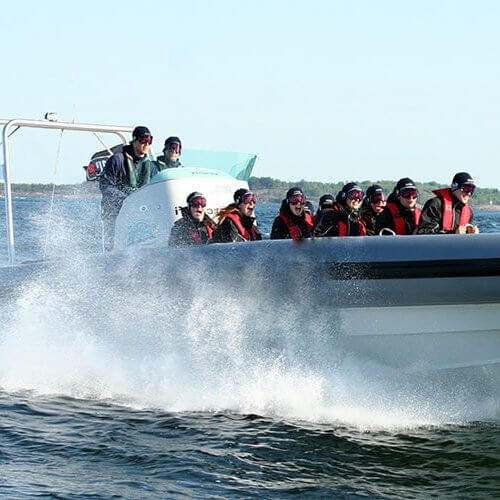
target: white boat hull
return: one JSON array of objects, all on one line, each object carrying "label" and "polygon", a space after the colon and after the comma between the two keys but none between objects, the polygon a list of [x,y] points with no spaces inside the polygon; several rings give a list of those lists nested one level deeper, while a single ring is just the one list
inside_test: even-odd
[{"label": "white boat hull", "polygon": [[[409,372],[491,367],[500,366],[500,234],[470,236],[327,238],[296,243],[292,241],[267,241],[232,244],[220,244],[182,249],[135,247],[126,251],[62,262],[44,262],[0,269],[3,296],[11,303],[33,285],[45,290],[41,300],[55,296],[72,312],[74,321],[80,313],[87,323],[92,317],[98,325],[108,322],[116,326],[117,320],[127,317],[127,327],[144,328],[153,314],[165,314],[173,321],[182,324],[183,316],[200,302],[204,303],[203,314],[192,328],[203,328],[209,322],[237,328],[242,314],[248,314],[249,328],[257,344],[279,350],[286,342],[287,329],[291,326],[304,332],[305,345],[327,346],[332,353],[352,354],[362,360]],[[93,302],[90,310],[86,309],[90,296],[105,298]],[[134,314],[128,314],[127,303],[133,304]]]}]

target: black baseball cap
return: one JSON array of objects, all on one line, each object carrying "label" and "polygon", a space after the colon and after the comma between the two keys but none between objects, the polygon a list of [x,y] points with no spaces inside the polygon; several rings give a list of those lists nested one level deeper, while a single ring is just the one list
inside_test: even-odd
[{"label": "black baseball cap", "polygon": [[137,126],[133,131],[132,136],[134,141],[142,137],[147,137],[147,136],[151,137],[151,135],[150,131],[147,127],[143,126]]}]

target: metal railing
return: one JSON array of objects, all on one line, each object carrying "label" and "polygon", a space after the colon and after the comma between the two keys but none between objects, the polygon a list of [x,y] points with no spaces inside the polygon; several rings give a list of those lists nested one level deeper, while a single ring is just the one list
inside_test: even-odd
[{"label": "metal railing", "polygon": [[67,122],[49,121],[51,120],[0,119],[0,126],[3,125],[2,139],[3,147],[3,169],[7,238],[8,261],[11,265],[15,263],[15,254],[14,233],[13,220],[12,199],[10,174],[11,172],[9,150],[9,131],[14,127],[25,127],[43,129],[50,129],[74,131],[98,133],[96,132],[116,134],[125,145],[128,141],[124,134],[133,132],[133,128],[129,127],[106,125],[84,124]]}]

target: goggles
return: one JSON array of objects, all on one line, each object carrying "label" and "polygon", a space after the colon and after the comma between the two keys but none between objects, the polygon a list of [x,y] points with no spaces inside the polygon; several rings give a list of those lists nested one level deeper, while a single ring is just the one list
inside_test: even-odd
[{"label": "goggles", "polygon": [[354,189],[347,193],[347,199],[351,200],[352,201],[362,201],[364,195],[363,191]]},{"label": "goggles", "polygon": [[377,195],[373,195],[370,200],[371,203],[376,204],[384,203],[386,202],[385,197],[383,194],[375,194]]},{"label": "goggles", "polygon": [[465,184],[461,186],[460,189],[464,194],[472,196],[474,194],[475,190],[475,186],[470,184]]},{"label": "goggles", "polygon": [[146,135],[138,138],[137,141],[141,144],[152,144],[153,140],[153,137],[150,135]]},{"label": "goggles", "polygon": [[247,204],[254,203],[255,205],[256,201],[256,196],[254,193],[250,193],[250,192],[245,194],[240,197],[240,203]]},{"label": "goggles", "polygon": [[206,207],[206,199],[202,197],[197,197],[190,201],[190,207],[197,208],[201,207],[202,208]]},{"label": "goggles", "polygon": [[302,195],[295,195],[288,198],[288,203],[292,205],[304,204],[305,202],[305,197]]},{"label": "goggles", "polygon": [[403,188],[400,192],[400,196],[404,198],[405,199],[416,198],[414,199],[418,198],[418,190],[414,188]]},{"label": "goggles", "polygon": [[171,142],[173,143],[169,143],[167,148],[166,149],[167,151],[171,151],[179,153],[180,151],[180,144],[176,142]]}]

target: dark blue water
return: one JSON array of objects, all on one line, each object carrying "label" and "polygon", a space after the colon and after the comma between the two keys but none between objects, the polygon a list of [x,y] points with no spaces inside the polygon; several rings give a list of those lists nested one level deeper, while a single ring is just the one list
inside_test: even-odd
[{"label": "dark blue water", "polygon": [[[281,498],[291,496],[349,498],[492,498],[500,496],[500,437],[499,402],[493,394],[477,392],[474,381],[464,380],[462,390],[443,396],[438,388],[419,387],[415,391],[393,381],[397,375],[375,366],[362,370],[345,360],[340,366],[328,366],[320,358],[307,358],[304,346],[292,336],[282,355],[250,352],[245,341],[256,325],[271,330],[282,326],[252,322],[222,291],[216,301],[225,301],[229,314],[213,323],[210,305],[193,302],[181,317],[171,311],[177,304],[150,304],[151,320],[138,325],[125,316],[101,327],[92,320],[92,301],[110,298],[88,297],[77,312],[65,297],[54,297],[35,284],[22,292],[11,319],[4,319],[0,328],[0,494],[7,498],[45,497],[64,498],[144,498],[196,497],[211,498],[254,497]],[[32,259],[43,256],[72,255],[99,248],[98,206],[95,200],[57,200],[51,216],[47,214],[47,200],[15,200],[17,251],[21,257]],[[475,219],[483,232],[500,231],[500,212],[480,212]],[[268,233],[277,205],[258,206],[261,229]],[[88,311],[89,321],[82,321],[82,312]]]}]

